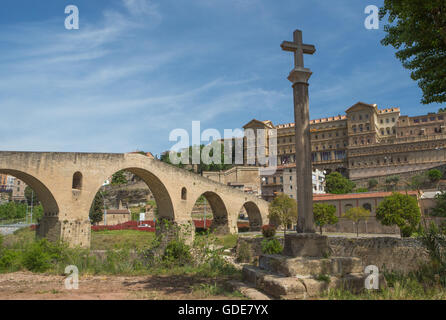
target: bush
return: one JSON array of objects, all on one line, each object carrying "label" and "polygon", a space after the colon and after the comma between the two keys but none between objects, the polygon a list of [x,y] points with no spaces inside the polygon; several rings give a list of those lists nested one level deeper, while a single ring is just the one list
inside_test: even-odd
[{"label": "bush", "polygon": [[372,179],[368,181],[368,185],[369,189],[373,189],[374,188],[379,184],[378,180],[374,179]]},{"label": "bush", "polygon": [[192,261],[192,257],[190,251],[190,247],[184,243],[184,241],[177,240],[173,240],[168,243],[163,256],[163,261],[168,265],[176,264],[174,265],[184,266]]},{"label": "bush", "polygon": [[264,239],[261,244],[262,252],[262,253],[267,254],[281,254],[283,251],[283,247],[279,241],[277,239],[273,238],[274,239]]},{"label": "bush", "polygon": [[28,247],[26,249],[23,253],[22,260],[23,266],[30,271],[42,273],[48,270],[52,267],[52,260],[51,255],[47,251],[45,247],[45,240],[41,240],[32,244]]},{"label": "bush", "polygon": [[20,270],[21,267],[20,262],[20,252],[18,251],[5,249],[0,251],[0,272],[14,272]]},{"label": "bush", "polygon": [[251,262],[253,258],[252,253],[252,249],[251,244],[245,241],[241,241],[237,251],[237,254],[236,261],[240,263],[249,263]]},{"label": "bush", "polygon": [[265,238],[271,238],[275,236],[276,234],[276,227],[272,225],[266,225],[262,227],[262,233]]}]

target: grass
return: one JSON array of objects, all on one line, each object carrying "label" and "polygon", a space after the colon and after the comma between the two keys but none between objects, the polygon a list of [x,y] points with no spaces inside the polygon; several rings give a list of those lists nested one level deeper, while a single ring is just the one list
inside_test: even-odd
[{"label": "grass", "polygon": [[91,250],[107,250],[124,247],[136,249],[142,249],[146,247],[154,240],[155,236],[154,232],[149,232],[134,230],[115,230],[111,231],[95,231],[91,233]]},{"label": "grass", "polygon": [[102,255],[92,254],[90,250],[78,248],[69,248],[64,245],[38,241],[35,238],[35,232],[25,228],[3,238],[3,245],[0,245],[0,272],[12,272],[22,270],[29,270],[35,272],[45,272],[59,274],[63,274],[66,265],[77,265],[80,274],[156,275],[195,275],[209,278],[220,276],[240,279],[240,272],[222,258],[221,249],[214,251],[207,249],[206,243],[211,244],[215,247],[219,243],[226,246],[235,246],[236,236],[222,236],[217,239],[211,236],[200,243],[194,245],[194,252],[205,254],[183,264],[173,256],[170,262],[157,259],[151,260],[147,250],[156,243],[154,233],[132,230],[123,230],[92,232],[91,250],[106,250]]},{"label": "grass", "polygon": [[231,291],[227,290],[224,286],[221,285],[216,282],[212,284],[206,283],[198,284],[194,286],[193,287],[193,293],[197,295],[201,298],[209,298],[215,296],[223,296],[241,299],[247,299],[243,294],[236,290],[235,291]]}]

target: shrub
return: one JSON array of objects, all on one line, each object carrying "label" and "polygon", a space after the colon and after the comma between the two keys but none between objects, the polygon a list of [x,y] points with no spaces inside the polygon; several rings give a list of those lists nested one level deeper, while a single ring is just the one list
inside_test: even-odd
[{"label": "shrub", "polygon": [[264,239],[261,244],[262,249],[262,253],[267,254],[281,254],[283,251],[283,247],[279,241],[279,240],[276,239],[275,238],[271,239]]},{"label": "shrub", "polygon": [[19,251],[5,249],[0,251],[0,272],[12,272],[20,270],[21,266],[20,264],[20,260],[21,256]]},{"label": "shrub", "polygon": [[175,265],[183,266],[192,261],[192,257],[190,251],[190,247],[184,243],[184,241],[177,240],[173,240],[168,243],[163,256],[163,261],[168,265],[176,264]]},{"label": "shrub", "polygon": [[30,271],[42,273],[48,270],[52,267],[52,261],[51,256],[45,249],[44,243],[45,239],[40,241],[36,242],[27,247],[23,253],[22,260],[23,266]]},{"label": "shrub", "polygon": [[368,181],[368,183],[369,189],[373,189],[374,188],[379,184],[378,180],[374,179],[372,179]]},{"label": "shrub", "polygon": [[250,231],[250,230],[249,226],[242,226],[238,228],[238,232],[241,233],[245,233]]},{"label": "shrub", "polygon": [[266,225],[262,227],[262,233],[265,238],[271,238],[275,236],[276,232],[276,227],[272,225]]},{"label": "shrub", "polygon": [[251,244],[245,241],[241,241],[237,251],[237,254],[236,261],[240,263],[247,263],[251,262],[253,258],[252,253],[252,249]]}]

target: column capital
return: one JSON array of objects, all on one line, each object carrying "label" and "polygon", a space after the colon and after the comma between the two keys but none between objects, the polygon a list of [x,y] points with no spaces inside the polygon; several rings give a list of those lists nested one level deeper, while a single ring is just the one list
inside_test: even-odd
[{"label": "column capital", "polygon": [[294,84],[300,83],[304,84],[308,84],[308,81],[312,74],[312,71],[307,68],[297,67],[291,71],[288,77],[288,80]]}]

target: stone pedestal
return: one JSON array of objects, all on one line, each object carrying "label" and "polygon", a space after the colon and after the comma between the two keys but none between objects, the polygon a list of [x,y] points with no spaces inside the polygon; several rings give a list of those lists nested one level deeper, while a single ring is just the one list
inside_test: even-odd
[{"label": "stone pedestal", "polygon": [[330,252],[330,249],[327,236],[320,235],[315,233],[305,233],[301,234],[287,234],[285,237],[284,250],[283,254],[289,257],[320,257],[320,258],[328,256]]}]

